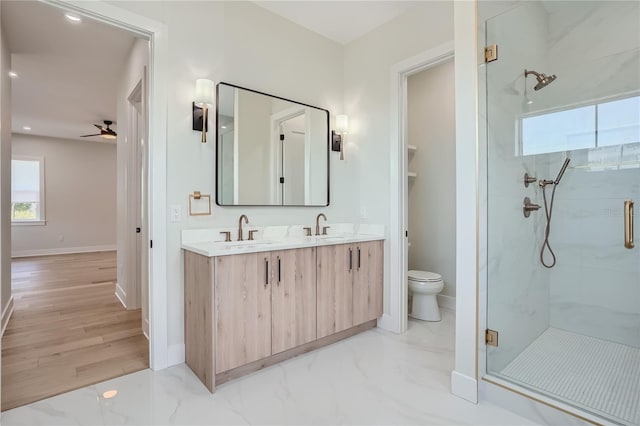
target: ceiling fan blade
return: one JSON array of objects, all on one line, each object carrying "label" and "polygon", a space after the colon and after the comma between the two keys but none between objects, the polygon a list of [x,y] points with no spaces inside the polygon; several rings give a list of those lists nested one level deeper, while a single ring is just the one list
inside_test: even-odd
[{"label": "ceiling fan blade", "polygon": [[82,135],[79,137],[88,137],[95,136],[99,136],[102,134],[98,133],[100,134],[94,134]]},{"label": "ceiling fan blade", "polygon": [[93,124],[95,127],[102,131],[103,129],[104,131],[104,126],[96,124]]}]

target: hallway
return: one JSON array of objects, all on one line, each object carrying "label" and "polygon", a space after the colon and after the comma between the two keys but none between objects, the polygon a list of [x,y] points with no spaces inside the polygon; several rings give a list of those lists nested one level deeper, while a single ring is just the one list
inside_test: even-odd
[{"label": "hallway", "polygon": [[141,331],[141,309],[126,311],[115,296],[116,270],[116,252],[100,252],[12,259],[12,281],[15,309],[2,339],[2,411],[143,369],[148,368],[148,342]]}]

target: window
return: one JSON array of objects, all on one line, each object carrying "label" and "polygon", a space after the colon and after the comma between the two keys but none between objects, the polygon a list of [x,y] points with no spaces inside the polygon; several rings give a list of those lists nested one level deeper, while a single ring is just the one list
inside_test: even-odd
[{"label": "window", "polygon": [[13,224],[33,224],[44,225],[45,221],[44,196],[44,157],[33,157],[13,156],[12,160],[11,179],[11,219]]},{"label": "window", "polygon": [[522,118],[520,123],[521,135],[521,155],[531,155],[565,151],[586,150],[585,165],[591,167],[595,166],[616,169],[628,167],[637,167],[640,163],[640,95],[615,100],[535,115]]}]

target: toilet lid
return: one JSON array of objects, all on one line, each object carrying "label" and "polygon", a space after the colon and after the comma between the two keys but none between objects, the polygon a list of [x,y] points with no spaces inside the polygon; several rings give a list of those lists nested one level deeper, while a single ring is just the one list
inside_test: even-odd
[{"label": "toilet lid", "polygon": [[426,271],[410,270],[408,274],[409,279],[416,281],[427,282],[432,282],[439,281],[442,279],[441,275],[436,273]]}]

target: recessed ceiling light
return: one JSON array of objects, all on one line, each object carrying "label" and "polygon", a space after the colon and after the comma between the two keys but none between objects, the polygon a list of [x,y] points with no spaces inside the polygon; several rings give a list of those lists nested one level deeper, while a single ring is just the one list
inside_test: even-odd
[{"label": "recessed ceiling light", "polygon": [[66,13],[65,16],[67,19],[68,20],[74,23],[79,23],[81,22],[81,18],[78,16],[74,14],[70,13]]},{"label": "recessed ceiling light", "polygon": [[28,131],[32,130],[33,129],[29,126],[23,126],[23,130]]},{"label": "recessed ceiling light", "polygon": [[19,76],[18,73],[17,73],[13,71],[9,71],[8,73],[9,77],[13,78],[17,78]]}]

